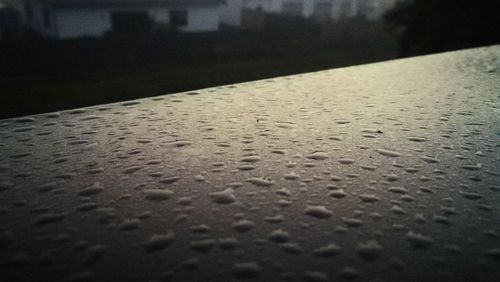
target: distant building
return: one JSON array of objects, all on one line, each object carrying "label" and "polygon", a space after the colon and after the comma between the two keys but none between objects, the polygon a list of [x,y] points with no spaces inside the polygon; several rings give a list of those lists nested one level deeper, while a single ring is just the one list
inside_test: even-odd
[{"label": "distant building", "polygon": [[320,21],[336,21],[345,18],[363,17],[368,20],[379,20],[385,12],[393,8],[397,2],[402,0],[226,0],[226,4],[222,7],[221,20],[223,24],[234,26],[241,26],[242,22],[242,16],[245,10],[261,10],[266,13],[288,15],[301,16],[305,18],[311,18]]},{"label": "distant building", "polygon": [[215,31],[219,29],[219,21],[220,7],[224,2],[220,0],[18,0],[23,2],[22,12],[26,26],[42,36],[62,39],[83,37],[87,36],[98,37],[110,32],[125,34],[147,32],[155,28],[163,28],[174,29],[185,32],[204,32]]},{"label": "distant building", "polygon": [[[223,6],[221,14],[221,22],[224,24],[234,26],[241,26],[245,21],[248,11],[262,11],[263,13],[274,14],[279,14],[299,16],[309,18],[311,15],[320,10],[319,6],[325,3],[328,4],[332,0],[226,0],[226,4]],[[320,13],[324,13],[324,9],[322,9]],[[329,11],[332,7],[328,7]]]},{"label": "distant building", "polygon": [[[385,12],[389,10],[393,9],[400,0],[357,0],[354,6],[355,6],[353,12],[350,16],[360,17],[364,18],[368,20],[378,20],[382,18]],[[346,2],[346,0],[343,1]]]}]

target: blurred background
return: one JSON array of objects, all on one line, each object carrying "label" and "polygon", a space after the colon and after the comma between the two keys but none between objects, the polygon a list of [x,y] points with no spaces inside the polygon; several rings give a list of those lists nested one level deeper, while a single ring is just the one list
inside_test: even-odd
[{"label": "blurred background", "polygon": [[500,1],[489,0],[477,1],[465,0],[443,1],[413,0],[0,0],[0,118],[4,118],[59,110],[158,95],[272,77],[386,60],[404,57],[500,43]]}]

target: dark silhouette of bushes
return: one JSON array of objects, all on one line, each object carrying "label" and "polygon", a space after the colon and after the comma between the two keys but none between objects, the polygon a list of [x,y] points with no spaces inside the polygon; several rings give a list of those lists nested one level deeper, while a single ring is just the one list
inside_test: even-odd
[{"label": "dark silhouette of bushes", "polygon": [[13,77],[43,75],[52,76],[73,76],[131,70],[152,69],[164,66],[174,67],[181,65],[189,65],[217,60],[272,57],[278,57],[293,54],[301,54],[313,52],[321,47],[319,25],[310,23],[302,19],[269,16],[266,20],[266,27],[256,30],[224,29],[218,32],[202,33],[188,33],[176,32],[167,26],[162,30],[155,30],[147,17],[138,22],[136,14],[132,21],[125,14],[118,17],[119,29],[100,38],[83,38],[63,40],[32,38],[21,40],[0,41],[0,76]]},{"label": "dark silhouette of bushes", "polygon": [[500,9],[500,0],[488,0],[476,1],[464,0],[442,1],[414,0],[403,2],[394,10],[386,14],[385,19],[399,33],[399,37],[402,56],[415,55],[438,52],[474,47],[500,43],[500,19],[498,18]]}]

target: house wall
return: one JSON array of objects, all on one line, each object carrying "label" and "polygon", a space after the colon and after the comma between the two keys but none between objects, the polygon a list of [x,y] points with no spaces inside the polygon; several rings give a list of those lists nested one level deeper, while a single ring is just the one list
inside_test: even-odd
[{"label": "house wall", "polygon": [[270,13],[280,13],[282,8],[282,4],[283,0],[245,0],[244,3],[244,7],[250,9],[256,9],[261,8],[263,12]]},{"label": "house wall", "polygon": [[350,18],[354,17],[361,16],[369,20],[379,20],[383,15],[387,11],[393,8],[399,0],[333,0],[332,17],[333,20],[339,20],[343,18]]},{"label": "house wall", "polygon": [[156,23],[163,24],[168,24],[170,19],[168,18],[170,17],[169,12],[170,10],[167,8],[151,8],[147,9],[150,16]]},{"label": "house wall", "polygon": [[[334,0],[333,5],[331,18],[335,21],[344,18],[349,18],[356,17],[358,14],[358,0]],[[362,0],[360,1],[364,1],[366,0]]]},{"label": "house wall", "polygon": [[57,30],[51,35],[60,38],[74,38],[88,36],[101,36],[108,31],[111,30],[111,23],[110,10],[98,9],[81,9],[77,10],[67,9],[55,10],[57,25]]},{"label": "house wall", "polygon": [[304,1],[303,14],[303,16],[307,18],[311,17],[314,12],[315,1],[316,2],[318,1],[311,0],[309,1]]},{"label": "house wall", "polygon": [[219,24],[220,16],[219,11],[220,11],[219,7],[201,7],[197,8],[193,8],[188,10],[188,26],[181,28],[182,31],[189,32],[202,32],[217,31],[219,28]]},{"label": "house wall", "polygon": [[313,17],[316,20],[321,22],[330,20],[332,18],[333,8],[333,1],[329,0],[316,0],[313,4],[312,11],[309,17]]},{"label": "house wall", "polygon": [[277,14],[282,12],[283,0],[226,0],[226,4],[222,6],[221,11],[221,23],[226,24],[233,26],[242,26],[242,10],[245,9],[248,13],[250,9],[251,10],[256,10],[261,9],[265,13],[273,13]]},{"label": "house wall", "polygon": [[[325,3],[329,4],[329,10],[325,13],[330,13],[333,8],[335,1],[343,1],[341,0],[243,0],[243,7],[250,9],[257,9],[259,6],[265,13],[272,13],[279,14],[290,13],[291,11],[287,11],[286,6],[295,3],[301,5],[301,11],[297,13],[302,15],[304,17],[308,18],[316,16],[319,13],[323,15],[325,11],[317,11],[318,4],[322,4]],[[230,1],[237,1],[235,0],[227,0]],[[351,1],[353,0],[346,0]],[[292,13],[295,14],[295,12]]]}]

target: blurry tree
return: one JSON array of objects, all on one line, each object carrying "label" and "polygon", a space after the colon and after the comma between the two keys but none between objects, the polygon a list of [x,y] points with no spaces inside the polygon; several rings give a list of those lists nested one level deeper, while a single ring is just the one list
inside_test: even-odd
[{"label": "blurry tree", "polygon": [[117,12],[112,12],[111,17],[112,33],[116,35],[127,36],[131,36],[142,35],[150,33],[153,29],[154,25],[154,21],[151,17],[147,12],[137,11],[139,12],[131,11],[119,11]]},{"label": "blurry tree", "polygon": [[398,31],[402,56],[424,54],[500,43],[500,0],[486,0],[478,1],[464,0],[442,1],[416,0],[401,1],[397,8],[385,14],[385,20]]},{"label": "blurry tree", "polygon": [[22,35],[22,19],[20,13],[16,9],[9,7],[4,8],[0,8],[0,39],[6,40],[19,39]]}]

